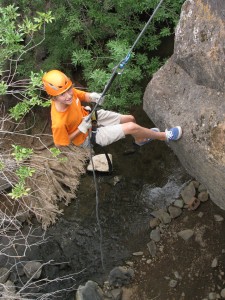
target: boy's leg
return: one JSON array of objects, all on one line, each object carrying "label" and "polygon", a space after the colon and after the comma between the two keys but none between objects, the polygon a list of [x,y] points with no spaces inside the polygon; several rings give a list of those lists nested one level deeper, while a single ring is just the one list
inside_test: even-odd
[{"label": "boy's leg", "polygon": [[131,134],[134,138],[136,143],[139,144],[143,144],[143,142],[147,139],[154,139],[164,141],[174,141],[179,140],[182,134],[182,130],[180,126],[178,126],[168,129],[167,128],[165,132],[159,132],[156,130],[154,130],[142,127],[136,123],[131,122],[127,123],[121,124],[125,135]]}]

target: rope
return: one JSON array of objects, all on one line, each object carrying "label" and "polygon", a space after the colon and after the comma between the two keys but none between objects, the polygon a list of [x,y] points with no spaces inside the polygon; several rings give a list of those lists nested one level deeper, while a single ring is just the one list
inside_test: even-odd
[{"label": "rope", "polygon": [[[99,103],[111,86],[113,82],[117,75],[117,74],[121,75],[125,66],[128,62],[131,56],[131,54],[136,45],[146,30],[163,1],[164,0],[161,0],[156,7],[148,21],[142,30],[133,44],[125,58],[121,60],[119,64],[115,67],[114,68],[111,77],[105,87],[101,95],[101,96],[93,108],[87,119],[88,122],[91,118],[97,107]],[[100,236],[100,248],[101,262],[103,270],[105,270],[104,263],[103,253],[102,248],[102,243],[103,239],[102,230],[100,223],[98,205],[99,207],[99,201],[98,186],[95,173],[93,160],[92,157],[92,150],[90,147],[90,159],[93,171],[93,175],[96,193],[96,215],[97,223],[99,228]],[[91,141],[90,132],[89,130],[89,141]]]},{"label": "rope", "polygon": [[99,99],[96,103],[91,113],[87,119],[87,121],[89,121],[97,107],[102,98],[103,98],[111,86],[113,82],[117,75],[117,74],[121,75],[125,66],[128,62],[131,56],[131,54],[136,45],[146,30],[161,5],[164,0],[160,0],[160,1],[157,6],[154,10],[148,21],[145,25],[133,44],[127,54],[125,58],[120,61],[118,65],[114,67],[112,74],[103,91],[100,98]]},{"label": "rope", "polygon": [[[105,270],[104,263],[104,259],[102,247],[103,238],[101,224],[100,226],[99,212],[99,208],[98,210],[99,204],[99,198],[98,187],[94,165],[92,157],[92,147],[90,147],[90,160],[91,162],[93,175],[95,188],[96,194],[96,216],[97,224],[99,229],[100,237],[99,235],[100,241],[100,253],[101,263],[103,270]],[[88,135],[89,139],[89,142],[91,139],[90,134],[90,130]]]}]

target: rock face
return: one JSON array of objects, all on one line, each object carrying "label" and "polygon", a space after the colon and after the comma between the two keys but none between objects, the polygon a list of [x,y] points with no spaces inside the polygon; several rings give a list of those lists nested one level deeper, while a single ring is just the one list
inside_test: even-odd
[{"label": "rock face", "polygon": [[180,20],[176,30],[174,53],[168,61],[153,77],[146,89],[144,96],[144,109],[152,121],[162,130],[179,124],[183,130],[183,137],[177,142],[170,142],[169,144],[189,174],[205,185],[213,202],[225,210],[225,101],[224,97],[225,87],[225,0],[187,0],[183,6]]}]

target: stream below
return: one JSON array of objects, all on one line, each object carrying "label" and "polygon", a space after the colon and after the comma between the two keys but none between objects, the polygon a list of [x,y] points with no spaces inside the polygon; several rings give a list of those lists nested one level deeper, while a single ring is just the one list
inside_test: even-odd
[{"label": "stream below", "polygon": [[[31,260],[38,260],[43,263],[51,262],[43,268],[42,276],[51,279],[60,278],[44,287],[44,293],[50,293],[61,290],[58,295],[60,299],[69,300],[74,299],[75,291],[80,284],[85,284],[87,280],[94,280],[100,285],[106,280],[110,271],[116,266],[122,265],[132,257],[132,253],[146,249],[150,234],[149,221],[153,210],[167,206],[179,197],[180,189],[190,178],[185,171],[172,151],[166,143],[158,141],[154,141],[142,147],[133,154],[125,155],[126,150],[133,145],[131,137],[127,138],[105,148],[107,152],[112,154],[113,160],[113,174],[104,174],[96,173],[97,194],[96,198],[95,180],[92,172],[84,174],[81,179],[76,199],[66,207],[62,206],[64,212],[56,224],[50,227],[46,233],[46,242],[36,247],[27,252],[26,259]],[[150,127],[154,126],[142,110],[137,109],[132,112],[135,116],[139,124]]]}]

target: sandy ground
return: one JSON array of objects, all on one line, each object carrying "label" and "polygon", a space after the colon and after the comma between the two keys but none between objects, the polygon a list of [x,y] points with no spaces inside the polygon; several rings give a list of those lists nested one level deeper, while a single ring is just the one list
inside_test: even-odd
[{"label": "sandy ground", "polygon": [[[149,254],[148,249],[140,249],[145,253],[141,256],[134,258],[135,277],[132,284],[124,289],[123,296],[123,300],[164,300],[219,299],[223,299],[221,292],[225,286],[225,222],[216,220],[218,215],[225,218],[225,212],[218,207],[210,200],[200,205],[194,212],[184,208],[182,215],[172,221],[164,231],[161,236],[161,240],[157,243],[157,256],[152,259]],[[189,240],[185,241],[176,234],[184,229],[192,229],[195,233]]]}]

